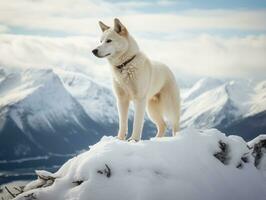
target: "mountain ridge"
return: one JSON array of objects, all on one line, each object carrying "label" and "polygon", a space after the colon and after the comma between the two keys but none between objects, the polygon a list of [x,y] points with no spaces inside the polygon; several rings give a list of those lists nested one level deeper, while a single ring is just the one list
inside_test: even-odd
[{"label": "mountain ridge", "polygon": [[[107,132],[111,135],[115,135],[118,127],[118,114],[116,108],[116,102],[113,94],[111,90],[95,81],[91,78],[81,73],[61,70],[43,69],[30,69],[9,73],[2,69],[0,73],[0,137],[2,140],[2,145],[14,154],[15,149],[4,145],[4,142],[18,146],[20,142],[12,144],[11,140],[16,140],[17,136],[22,134],[29,139],[23,140],[24,148],[20,144],[20,149],[27,151],[27,143],[31,148],[35,144],[36,150],[41,155],[47,153],[62,153],[65,145],[68,147],[66,153],[72,153],[86,147],[95,142],[101,137],[100,132]],[[238,80],[232,81],[219,80],[212,78],[205,78],[196,83],[183,98],[181,114],[181,128],[193,127],[200,128],[210,128],[214,127],[231,134],[241,134],[246,139],[251,139],[266,130],[262,122],[256,129],[256,118],[264,122],[266,106],[266,87],[264,83],[254,84],[249,81]],[[153,135],[154,127],[149,120],[145,120],[145,131],[150,133],[147,135],[142,135],[145,139]],[[244,123],[252,125],[254,131],[248,136],[246,131],[240,129],[240,124]],[[133,112],[130,108],[129,119],[129,132],[131,131]],[[49,141],[49,137],[55,137],[58,144]],[[16,159],[18,156],[9,155],[7,159]],[[14,132],[12,138],[8,137],[8,132]],[[4,153],[0,154],[0,160],[5,158]],[[75,133],[83,133],[75,138]],[[36,154],[28,154],[27,156],[33,156]],[[51,146],[43,143],[51,143]],[[80,147],[78,141],[81,143]]]}]

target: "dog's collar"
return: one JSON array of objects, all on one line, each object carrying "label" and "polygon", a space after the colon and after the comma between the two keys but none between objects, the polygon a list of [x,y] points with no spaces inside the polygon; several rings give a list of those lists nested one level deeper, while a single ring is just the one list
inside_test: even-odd
[{"label": "dog's collar", "polygon": [[121,71],[123,71],[121,70],[137,56],[135,54],[134,56],[130,58],[130,59],[125,61],[125,62],[121,64],[116,66],[116,68],[120,70]]}]

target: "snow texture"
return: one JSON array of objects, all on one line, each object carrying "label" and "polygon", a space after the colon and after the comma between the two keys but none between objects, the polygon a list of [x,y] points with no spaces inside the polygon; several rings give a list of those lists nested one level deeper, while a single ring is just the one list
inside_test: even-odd
[{"label": "snow texture", "polygon": [[[235,136],[231,136],[227,137],[222,133],[215,129],[200,130],[192,129],[186,129],[178,134],[176,137],[154,138],[136,143],[132,143],[118,140],[112,137],[103,137],[100,142],[90,147],[90,150],[79,155],[71,159],[62,166],[56,173],[52,174],[41,171],[36,172],[39,176],[52,177],[54,181],[50,186],[34,189],[34,182],[27,186],[28,191],[18,196],[15,200],[23,200],[30,196],[34,197],[40,200],[49,200],[53,199],[62,200],[85,200],[89,199],[98,200],[120,200],[124,199],[131,200],[174,200],[178,199],[193,200],[225,200],[237,200],[235,199],[248,200],[253,199],[260,200],[264,200],[266,195],[266,181],[261,171],[254,166],[254,159],[246,143],[241,137]],[[221,147],[222,142],[226,147],[224,153],[225,163],[223,163],[213,155],[223,151]],[[35,183],[40,184],[38,180]]]}]

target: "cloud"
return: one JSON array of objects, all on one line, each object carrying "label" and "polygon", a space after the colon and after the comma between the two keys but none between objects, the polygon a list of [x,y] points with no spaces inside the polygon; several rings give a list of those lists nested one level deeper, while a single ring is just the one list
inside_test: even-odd
[{"label": "cloud", "polygon": [[[216,29],[221,30],[226,29],[235,30],[266,31],[266,10],[222,10],[218,9],[198,10],[193,9],[181,11],[174,13],[154,13],[144,14],[139,8],[145,8],[150,6],[151,2],[146,2],[112,3],[105,1],[69,0],[59,0],[55,1],[51,0],[14,0],[12,1],[0,1],[0,22],[12,27],[18,27],[31,30],[56,31],[60,31],[72,34],[98,34],[98,28],[97,21],[100,19],[112,23],[113,18],[118,16],[122,18],[132,31],[145,32],[175,32],[185,30],[203,30]],[[157,1],[153,4],[159,6],[169,5],[172,1]]]},{"label": "cloud", "polygon": [[151,57],[165,62],[170,65],[177,75],[179,71],[182,71],[191,74],[202,76],[250,78],[256,79],[261,78],[266,79],[266,61],[265,57],[266,53],[266,35],[253,36],[237,37],[225,38],[208,35],[201,35],[194,38],[177,40],[168,40],[160,41],[139,39],[145,49],[144,51]]},{"label": "cloud", "polygon": [[[266,79],[266,62],[265,58],[266,52],[266,35],[239,37],[224,38],[210,35],[202,35],[185,40],[158,40],[152,39],[136,38],[142,50],[151,58],[162,62],[168,65],[174,72],[177,77],[184,73],[197,76],[205,76],[241,78]],[[30,67],[34,67],[41,68],[45,67],[72,70],[84,73],[98,80],[104,81],[106,83],[111,81],[109,74],[109,67],[105,59],[99,59],[93,56],[91,51],[97,44],[97,39],[93,37],[76,37],[54,38],[31,36],[7,35],[0,36],[0,66],[21,68]]]},{"label": "cloud", "polygon": [[[106,61],[97,59],[91,55],[91,49],[96,46],[99,39],[100,30],[97,21],[102,20],[111,26],[114,17],[119,16],[139,42],[141,47],[150,57],[168,64],[177,76],[181,72],[200,76],[235,77],[265,77],[266,65],[265,57],[266,53],[266,9],[257,10],[203,9],[194,9],[172,12],[156,12],[144,13],[145,9],[155,5],[159,8],[173,5],[177,1],[161,0],[155,2],[147,1],[140,2],[134,1],[113,3],[101,0],[97,1],[79,0],[14,0],[12,1],[0,1],[0,28],[0,32],[6,32],[19,34],[19,30],[39,31],[45,35],[48,31],[66,33],[66,35],[77,35],[70,37],[54,37],[54,38],[5,34],[0,34],[0,65],[7,67],[48,67],[61,68],[80,71],[98,79],[104,80],[108,78],[108,65]],[[232,34],[226,38],[204,33],[208,33],[210,30],[223,31],[231,30],[236,32],[247,31],[251,33],[255,31],[257,35],[236,37]]]},{"label": "cloud", "polygon": [[79,72],[86,74],[92,77],[96,77],[97,80],[106,80],[106,75],[109,69],[106,61],[97,58],[92,55],[91,51],[96,45],[92,38],[86,37],[77,37],[55,38],[32,36],[28,36],[4,34],[0,36],[0,66],[8,70],[31,68],[49,68],[60,69]]},{"label": "cloud", "polygon": [[63,31],[73,33],[90,33],[91,30],[92,20],[95,25],[97,22],[93,17],[97,16],[102,13],[102,14],[107,15],[111,14],[112,10],[108,3],[104,3],[100,1],[72,0],[59,0],[55,1],[49,0],[15,0],[11,2],[7,1],[0,1],[0,22],[12,27],[18,27],[31,30]]},{"label": "cloud", "polygon": [[[212,29],[223,30],[229,29],[230,30],[241,30],[262,31],[266,31],[266,21],[264,20],[266,17],[266,10],[258,11],[242,11],[220,10],[191,10],[178,14],[138,14],[123,16],[124,20],[130,25],[131,29],[137,31],[160,32],[167,32],[183,30],[208,30]],[[135,23],[140,22],[142,23]]]},{"label": "cloud", "polygon": [[181,0],[174,0],[176,1],[170,0],[160,0],[156,3],[158,3],[158,5],[163,6],[172,6],[185,1]]},{"label": "cloud", "polygon": [[164,7],[166,7],[173,6],[180,3],[181,2],[183,2],[183,0],[178,1],[176,0],[172,1],[174,0],[155,0],[151,1],[123,1],[113,2],[112,6],[117,7],[120,9],[122,8],[124,9],[131,10],[131,11],[135,9],[142,8],[149,8],[157,6]]},{"label": "cloud", "polygon": [[9,30],[10,29],[6,26],[0,24],[0,33],[7,33]]}]

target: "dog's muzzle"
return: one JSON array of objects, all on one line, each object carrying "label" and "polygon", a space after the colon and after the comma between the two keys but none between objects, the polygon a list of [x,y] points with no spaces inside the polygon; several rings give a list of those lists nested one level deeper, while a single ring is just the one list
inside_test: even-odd
[{"label": "dog's muzzle", "polygon": [[94,49],[93,51],[92,49],[92,52],[95,56],[99,58],[103,58],[108,56],[112,54],[109,53],[103,56],[100,56],[98,53],[98,49]]}]

